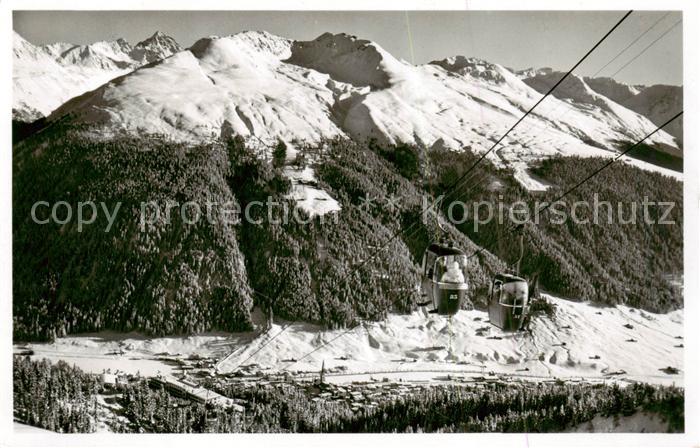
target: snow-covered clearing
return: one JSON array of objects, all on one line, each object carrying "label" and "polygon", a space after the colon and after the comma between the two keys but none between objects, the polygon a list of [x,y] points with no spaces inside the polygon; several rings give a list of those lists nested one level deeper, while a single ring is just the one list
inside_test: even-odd
[{"label": "snow-covered clearing", "polygon": [[310,167],[298,168],[289,166],[285,168],[284,172],[291,182],[291,190],[288,197],[296,202],[297,206],[304,210],[311,216],[322,216],[330,212],[340,211],[341,205],[325,191],[317,186],[313,169]]}]

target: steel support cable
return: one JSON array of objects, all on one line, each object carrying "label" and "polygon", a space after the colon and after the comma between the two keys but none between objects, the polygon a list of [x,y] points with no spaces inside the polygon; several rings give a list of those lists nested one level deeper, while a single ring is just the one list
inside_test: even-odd
[{"label": "steel support cable", "polygon": [[[641,34],[627,45],[604,65],[594,73],[591,77],[595,77],[599,74],[628,49],[637,42],[644,36],[650,32],[653,28],[670,14],[670,11],[656,21]],[[640,52],[633,57],[614,73],[607,77],[611,78],[616,75],[632,62],[638,58],[652,47],[657,42],[680,23],[682,21],[678,21],[648,45]],[[566,103],[561,102],[550,112],[553,114],[560,110]],[[556,118],[559,121],[569,114],[573,109],[570,108]],[[537,136],[534,136],[520,146],[528,145],[536,140]],[[538,129],[545,130],[549,129],[545,121]],[[533,123],[525,130],[528,131],[533,128],[536,124]]]},{"label": "steel support cable", "polygon": [[[445,190],[455,190],[462,182],[476,167],[480,163],[497,147],[501,144],[501,143],[510,133],[516,127],[539,105],[586,59],[634,12],[630,10],[585,54],[562,76],[560,80],[556,83],[522,116],[485,152],[455,181]],[[397,232],[371,256],[360,263],[356,268],[357,269],[362,267],[379,253],[388,247],[393,241],[416,223],[414,223],[405,229],[401,229]],[[429,206],[421,211],[421,215],[431,208]],[[444,198],[448,197],[453,193],[449,192]]]},{"label": "steel support cable", "polygon": [[[449,197],[452,193],[476,167],[480,163],[522,122],[535,108],[539,105],[586,59],[634,12],[630,10],[600,39],[596,43],[593,47],[570,68],[560,80],[556,83],[505,132],[486,152],[482,153],[475,163],[470,166],[459,178],[446,188],[449,192],[443,199]],[[365,259],[357,265],[346,275],[339,280],[338,284],[356,273],[377,255],[389,246],[394,240],[416,224],[415,222],[405,229],[400,229],[379,248],[375,250],[373,255]],[[325,343],[306,354],[301,358],[285,368],[286,370],[293,365],[353,330],[361,324],[357,324]],[[428,207],[421,210],[421,215],[431,208],[430,204]]]}]

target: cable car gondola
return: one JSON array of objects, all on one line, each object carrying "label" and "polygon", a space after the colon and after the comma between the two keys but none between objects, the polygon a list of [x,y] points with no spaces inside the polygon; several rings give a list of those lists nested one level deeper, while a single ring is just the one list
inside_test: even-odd
[{"label": "cable car gondola", "polygon": [[505,331],[518,331],[522,329],[527,314],[529,310],[528,289],[528,284],[525,279],[515,275],[504,273],[499,273],[494,278],[491,285],[488,310],[490,323]]},{"label": "cable car gondola", "polygon": [[515,265],[515,274],[507,273],[499,273],[494,277],[490,288],[488,308],[489,318],[490,323],[505,331],[518,331],[523,329],[529,309],[529,287],[527,281],[518,275],[520,270],[520,264],[523,257],[523,241],[522,226],[520,226],[520,235],[519,239],[520,247],[520,255]]},{"label": "cable car gondola", "polygon": [[458,312],[465,297],[468,289],[467,279],[467,258],[464,252],[450,244],[449,245],[433,243],[427,249],[424,254],[422,264],[422,282],[421,287],[423,296],[428,300],[418,305],[423,306],[431,304],[434,308],[428,312],[446,316],[452,316]]}]

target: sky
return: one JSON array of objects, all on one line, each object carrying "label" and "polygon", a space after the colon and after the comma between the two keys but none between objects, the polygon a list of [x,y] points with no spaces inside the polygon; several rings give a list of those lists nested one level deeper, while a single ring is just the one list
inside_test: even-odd
[{"label": "sky", "polygon": [[[247,30],[262,30],[296,40],[311,40],[326,32],[343,32],[376,42],[395,56],[417,64],[456,55],[474,56],[512,68],[549,67],[564,71],[569,69],[624,15],[624,11],[381,11],[260,11],[14,11],[12,28],[35,45],[60,41],[80,44],[123,38],[133,44],[148,37],[158,30],[172,36],[184,47],[188,47],[200,38],[215,35],[224,36]],[[635,11],[575,72],[581,75],[614,76],[617,80],[631,84],[683,84],[681,12]],[[635,40],[634,44],[618,54]]]}]

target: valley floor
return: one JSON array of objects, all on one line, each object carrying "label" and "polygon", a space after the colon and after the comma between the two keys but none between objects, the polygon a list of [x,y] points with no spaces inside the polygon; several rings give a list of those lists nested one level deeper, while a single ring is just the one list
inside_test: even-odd
[{"label": "valley floor", "polygon": [[[505,333],[489,324],[487,313],[477,310],[460,312],[450,320],[420,311],[407,315],[391,315],[384,321],[367,323],[352,330],[327,331],[310,324],[276,322],[268,331],[230,334],[214,333],[183,337],[148,338],[138,334],[103,333],[70,336],[51,343],[15,344],[15,353],[26,352],[36,359],[63,360],[88,372],[101,373],[105,370],[150,376],[176,374],[182,371],[183,359],[208,358],[212,360],[211,375],[226,375],[238,371],[246,375],[259,376],[287,371],[300,377],[317,375],[323,363],[327,382],[343,383],[380,377],[398,381],[439,381],[488,376],[537,381],[554,379],[622,382],[635,381],[658,384],[683,386],[683,309],[666,314],[654,314],[622,306],[605,308],[549,297],[558,309],[553,319],[541,316],[534,319],[529,332]],[[332,343],[320,348],[325,343],[337,337]],[[670,367],[679,371],[663,371]]]}]

